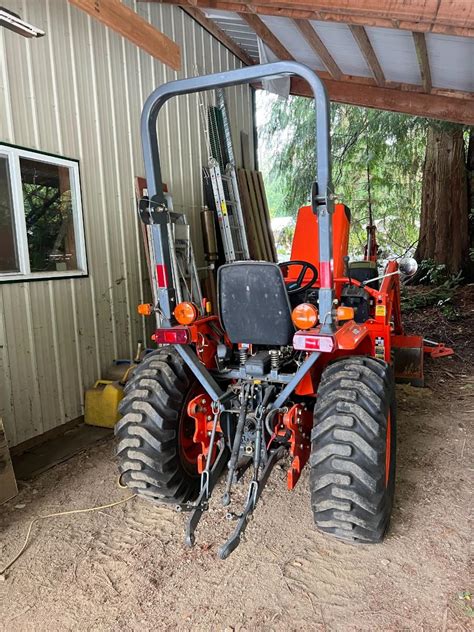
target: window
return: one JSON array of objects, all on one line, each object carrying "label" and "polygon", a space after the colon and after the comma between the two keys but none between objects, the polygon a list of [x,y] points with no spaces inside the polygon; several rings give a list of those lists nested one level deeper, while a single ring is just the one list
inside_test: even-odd
[{"label": "window", "polygon": [[0,281],[61,277],[66,276],[81,276],[87,274],[78,162],[71,160],[0,144]]}]

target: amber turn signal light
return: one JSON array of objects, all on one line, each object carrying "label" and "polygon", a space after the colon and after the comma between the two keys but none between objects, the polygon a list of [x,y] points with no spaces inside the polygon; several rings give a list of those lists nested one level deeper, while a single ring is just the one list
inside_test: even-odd
[{"label": "amber turn signal light", "polygon": [[151,304],[147,303],[143,304],[139,304],[137,307],[137,313],[143,316],[150,316],[152,313],[153,309]]},{"label": "amber turn signal light", "polygon": [[292,312],[292,320],[296,328],[303,330],[309,329],[317,324],[318,320],[318,309],[314,305],[307,303],[303,303],[294,308]]},{"label": "amber turn signal light", "polygon": [[343,321],[352,320],[354,317],[354,308],[346,306],[339,306],[336,313],[338,322],[339,321]]},{"label": "amber turn signal light", "polygon": [[175,317],[179,324],[184,325],[189,325],[193,323],[196,319],[198,315],[198,311],[196,306],[190,302],[182,302],[177,305],[173,313]]}]

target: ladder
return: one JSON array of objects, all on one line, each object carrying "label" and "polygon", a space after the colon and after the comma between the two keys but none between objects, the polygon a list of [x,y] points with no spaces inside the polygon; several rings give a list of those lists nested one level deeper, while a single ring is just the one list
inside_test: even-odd
[{"label": "ladder", "polygon": [[[196,264],[191,237],[191,229],[185,213],[174,212],[171,197],[168,196],[168,208],[153,211],[148,198],[148,191],[146,187],[146,181],[142,178],[135,178],[135,187],[139,213],[143,220],[143,237],[148,269],[150,277],[153,300],[155,307],[159,304],[158,288],[162,285],[158,276],[158,269],[164,270],[163,265],[157,266],[156,263],[162,263],[162,258],[159,246],[160,242],[160,227],[166,232],[169,248],[171,281],[176,293],[176,302],[189,301],[195,303],[201,313],[203,300],[198,271]],[[159,326],[159,312],[157,312]],[[166,271],[161,273],[166,276]]]},{"label": "ladder", "polygon": [[[148,251],[148,259],[151,263],[149,270],[152,282],[152,291],[155,308],[160,303],[158,289],[164,285],[168,286],[170,280],[176,295],[176,304],[186,301],[194,302],[201,314],[203,313],[203,298],[190,233],[190,227],[185,214],[163,209],[160,213],[161,218],[159,224],[152,221],[146,225],[147,240],[145,245]],[[169,246],[170,266],[171,279],[167,279],[167,274],[164,270],[163,264],[158,264],[162,259],[159,247],[160,233],[161,226],[166,232]],[[160,279],[158,269],[167,280]],[[142,206],[142,216],[145,212],[146,206]]]},{"label": "ladder", "polygon": [[[225,258],[227,263],[239,260],[246,260],[250,258],[247,238],[238,186],[237,177],[228,112],[223,88],[216,91],[217,97],[217,109],[221,112],[224,138],[220,138],[217,121],[211,121],[209,133],[210,143],[215,157],[211,158],[208,165],[216,211],[224,249]],[[224,145],[224,151],[221,151],[221,141]]]}]

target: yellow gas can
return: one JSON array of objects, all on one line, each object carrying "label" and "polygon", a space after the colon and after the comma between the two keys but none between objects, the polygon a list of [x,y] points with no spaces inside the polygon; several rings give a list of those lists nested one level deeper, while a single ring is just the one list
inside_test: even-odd
[{"label": "yellow gas can", "polygon": [[97,426],[112,428],[120,418],[118,407],[120,402],[124,395],[123,388],[119,382],[115,382],[108,380],[97,380],[93,387],[85,391],[85,410],[84,419],[86,424]]}]

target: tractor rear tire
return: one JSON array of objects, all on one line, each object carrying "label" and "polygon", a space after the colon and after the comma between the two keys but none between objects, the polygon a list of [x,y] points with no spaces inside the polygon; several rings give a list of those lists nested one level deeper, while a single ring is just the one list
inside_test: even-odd
[{"label": "tractor rear tire", "polygon": [[199,384],[177,352],[171,347],[163,347],[151,353],[140,363],[126,383],[125,394],[119,408],[122,417],[115,427],[115,434],[118,440],[116,452],[121,482],[139,495],[153,502],[179,504],[195,498],[199,490],[199,477],[197,467],[197,457],[200,445],[193,442],[194,420],[187,415],[187,406],[190,400],[201,392]]},{"label": "tractor rear tire", "polygon": [[393,504],[395,480],[396,442],[395,399],[393,371],[387,363],[370,357],[346,357],[328,365],[321,378],[314,414],[310,463],[310,477],[311,501],[315,524],[323,532],[352,543],[376,543],[382,540],[389,525]]}]

